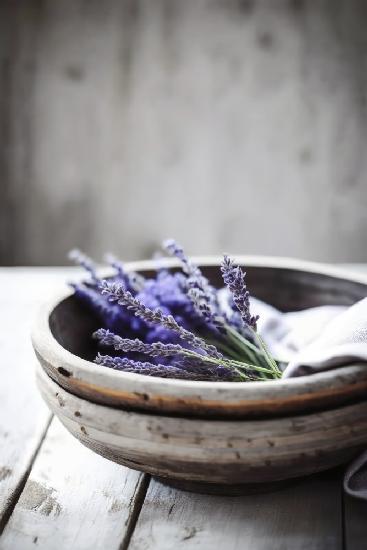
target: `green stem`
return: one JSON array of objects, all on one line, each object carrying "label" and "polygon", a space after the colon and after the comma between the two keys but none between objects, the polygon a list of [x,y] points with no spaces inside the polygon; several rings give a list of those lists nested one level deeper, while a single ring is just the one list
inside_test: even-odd
[{"label": "green stem", "polygon": [[241,334],[230,326],[229,325],[225,325],[225,327],[229,334],[235,338],[237,340],[246,348],[248,348],[256,354],[263,354],[262,350],[257,347],[251,342],[247,339]]},{"label": "green stem", "polygon": [[[249,359],[251,361],[255,363],[261,362],[265,367],[269,365],[264,354],[263,350],[259,348],[252,344],[249,340],[244,337],[234,329],[227,324],[226,327],[228,334],[232,341],[236,342],[238,347],[240,347],[241,351],[245,353]],[[266,376],[262,376],[262,378],[267,378]]]},{"label": "green stem", "polygon": [[206,337],[205,339],[208,343],[213,345],[219,349],[221,351],[225,353],[229,356],[234,358],[235,359],[240,360],[241,358],[240,354],[235,350],[230,348],[229,346],[221,342]]},{"label": "green stem", "polygon": [[273,358],[268,351],[266,346],[265,343],[261,337],[255,330],[251,329],[254,335],[258,342],[260,347],[264,353],[265,356],[269,365],[273,371],[277,376],[279,379],[282,375],[282,374],[278,367],[278,366]]},{"label": "green stem", "polygon": [[216,364],[217,366],[222,365],[239,369],[247,369],[265,373],[269,374],[273,374],[273,370],[271,369],[248,363],[243,361],[239,361],[228,359],[224,357],[221,359],[217,359],[213,357],[207,356],[202,355],[192,351],[182,352],[182,354],[196,358],[208,363]]},{"label": "green stem", "polygon": [[250,361],[255,362],[256,364],[257,360],[255,353],[250,349],[250,347],[245,345],[245,343],[240,340],[237,336],[239,336],[237,332],[232,330],[228,331],[228,336],[231,341],[239,350],[242,354],[245,353]]},{"label": "green stem", "polygon": [[[247,363],[239,358],[239,360],[229,357],[217,358],[195,352],[191,350],[182,350],[181,355],[198,359],[204,362],[218,366],[222,365],[227,367],[233,369],[242,380],[251,380],[251,377],[242,371],[255,371],[263,379],[272,379],[281,377],[281,372],[276,363],[267,350],[265,344],[262,339],[255,331],[251,329],[255,339],[258,343],[259,347],[257,347],[241,335],[234,329],[226,324],[226,328],[231,341],[234,344],[238,347],[241,354],[246,355],[251,362]],[[213,342],[217,347],[221,347],[224,352],[233,357],[239,356],[225,344],[218,342]],[[258,365],[258,361],[265,361],[265,366]]]},{"label": "green stem", "polygon": [[[229,360],[228,359],[228,363],[232,364],[239,368],[249,368],[249,367],[253,370],[262,373],[264,373],[273,375],[274,373],[275,372],[271,369],[264,367],[263,367],[256,365],[250,365],[239,361]],[[225,362],[221,363],[224,364],[224,363]]]}]

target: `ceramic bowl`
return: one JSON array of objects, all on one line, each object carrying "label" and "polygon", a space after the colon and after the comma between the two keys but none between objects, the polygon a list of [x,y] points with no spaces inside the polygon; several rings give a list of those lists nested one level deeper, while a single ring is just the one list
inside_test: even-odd
[{"label": "ceramic bowl", "polygon": [[59,386],[38,365],[37,376],[38,386],[44,399],[52,411],[70,432],[89,448],[108,459],[131,468],[149,473],[174,486],[189,490],[207,493],[238,494],[272,489],[285,482],[333,467],[351,460],[367,445],[367,401],[321,412],[264,419],[209,419],[169,416],[125,410],[94,403],[76,396]]},{"label": "ceramic bowl", "polygon": [[[74,436],[96,452],[116,462],[157,476],[176,486],[197,491],[233,494],[272,487],[276,484],[330,468],[348,461],[367,445],[367,368],[361,364],[309,376],[275,381],[240,383],[182,381],[154,378],[116,371],[93,364],[91,360],[96,352],[90,337],[91,332],[98,327],[97,320],[69,294],[64,294],[42,309],[33,331],[33,344],[40,363],[37,372],[38,385],[47,404]],[[254,295],[283,310],[290,311],[326,304],[349,305],[367,295],[367,278],[352,276],[324,266],[274,259],[242,258],[240,263],[246,265],[248,285]],[[220,284],[217,259],[199,261],[204,271],[214,284]],[[141,262],[130,267],[149,274],[153,266],[151,262]]]},{"label": "ceramic bowl", "polygon": [[[43,307],[33,329],[33,345],[40,363],[49,376],[67,391],[94,402],[120,408],[158,413],[191,416],[234,418],[280,416],[292,413],[303,413],[351,403],[358,399],[363,399],[367,391],[367,368],[357,365],[305,377],[274,381],[244,383],[183,381],[155,378],[103,368],[91,362],[97,352],[90,337],[91,333],[99,326],[97,320],[67,290]],[[289,311],[327,304],[349,305],[367,295],[367,277],[353,276],[322,265],[295,261],[264,258],[242,257],[239,263],[246,265],[248,286],[254,295],[282,310]],[[216,285],[220,285],[219,259],[197,259],[204,272]],[[147,274],[151,273],[154,264],[150,262],[139,262],[129,267]],[[167,261],[167,266],[176,266],[174,262]]]}]

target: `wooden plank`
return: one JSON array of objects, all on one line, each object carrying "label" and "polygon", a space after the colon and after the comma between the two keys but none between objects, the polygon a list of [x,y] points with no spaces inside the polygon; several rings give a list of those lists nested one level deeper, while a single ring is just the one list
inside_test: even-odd
[{"label": "wooden plank", "polygon": [[38,394],[34,384],[34,371],[33,366],[35,359],[31,346],[29,334],[33,317],[39,304],[65,277],[65,271],[45,270],[10,269],[2,268],[0,272],[0,399],[1,406],[0,425],[0,533],[4,526],[18,495],[51,416]]},{"label": "wooden plank", "polygon": [[[33,145],[36,140],[33,134],[32,115],[33,94],[37,62],[37,42],[40,31],[41,13],[41,1],[37,0],[26,4],[4,0],[0,6],[0,52],[1,74],[0,105],[0,185],[1,189],[0,212],[0,263],[4,265],[25,263],[17,261],[17,251],[25,245],[27,230],[26,216],[22,216],[21,209],[28,209],[32,200],[32,191],[30,183],[33,173]],[[45,225],[39,225],[39,231],[43,234]]]},{"label": "wooden plank", "polygon": [[5,530],[0,545],[1,550],[24,550],[37,548],[43,550],[58,550],[74,548],[80,550],[101,549],[118,550],[129,535],[130,522],[134,520],[134,511],[144,497],[146,479],[144,475],[108,461],[83,446],[67,432],[58,420],[54,418],[22,494]]},{"label": "wooden plank", "polygon": [[366,520],[367,516],[367,502],[345,495],[344,496],[344,530],[345,550],[365,550],[367,543],[367,524]]},{"label": "wooden plank", "polygon": [[[330,261],[366,259],[365,235],[367,230],[365,178],[366,169],[365,26],[367,3],[359,0],[322,1],[258,0],[162,1],[106,0],[102,2],[79,0],[18,2],[3,0],[2,77],[0,115],[0,180],[5,192],[0,205],[3,232],[0,237],[5,262],[64,263],[66,250],[76,244],[97,255],[111,249],[127,259],[146,257],[161,238],[173,233],[193,254],[229,251],[299,256]],[[5,237],[16,234],[15,242]]]},{"label": "wooden plank", "polygon": [[169,550],[176,548],[210,550],[214,548],[224,548],[228,550],[242,550],[246,548],[253,550],[331,550],[342,550],[341,515],[340,475],[335,473],[305,481],[274,493],[238,497],[222,497],[197,495],[174,490],[154,481],[151,483],[132,538],[129,550]]}]

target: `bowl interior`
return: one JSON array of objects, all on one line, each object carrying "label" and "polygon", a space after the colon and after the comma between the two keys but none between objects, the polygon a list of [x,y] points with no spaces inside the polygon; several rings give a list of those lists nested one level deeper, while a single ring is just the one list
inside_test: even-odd
[{"label": "bowl interior", "polygon": [[[331,276],[327,274],[288,268],[259,266],[250,266],[246,268],[248,287],[252,295],[266,302],[283,311],[294,311],[322,305],[350,305],[366,296],[366,284],[357,281]],[[69,296],[58,304],[53,310],[49,319],[50,329],[54,337],[60,345],[73,354],[87,360],[93,360],[97,352],[97,347],[91,336],[92,332],[101,326],[97,317],[93,315],[88,307],[82,304],[73,296]],[[219,288],[223,285],[218,265],[201,265],[202,271],[215,286]],[[154,272],[150,270],[138,270],[145,276],[150,277],[154,276]]]}]

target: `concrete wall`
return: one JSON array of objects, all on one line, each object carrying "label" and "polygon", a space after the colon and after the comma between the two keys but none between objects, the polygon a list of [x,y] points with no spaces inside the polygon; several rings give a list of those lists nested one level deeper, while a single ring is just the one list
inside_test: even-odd
[{"label": "concrete wall", "polygon": [[128,259],[146,257],[164,236],[175,236],[192,253],[236,252],[295,256],[326,261],[367,261],[365,237],[367,230],[367,117],[367,2],[352,0],[102,0],[39,0],[17,1],[3,0],[0,6],[0,264],[62,264],[68,249],[76,245],[98,257],[108,249]]}]

